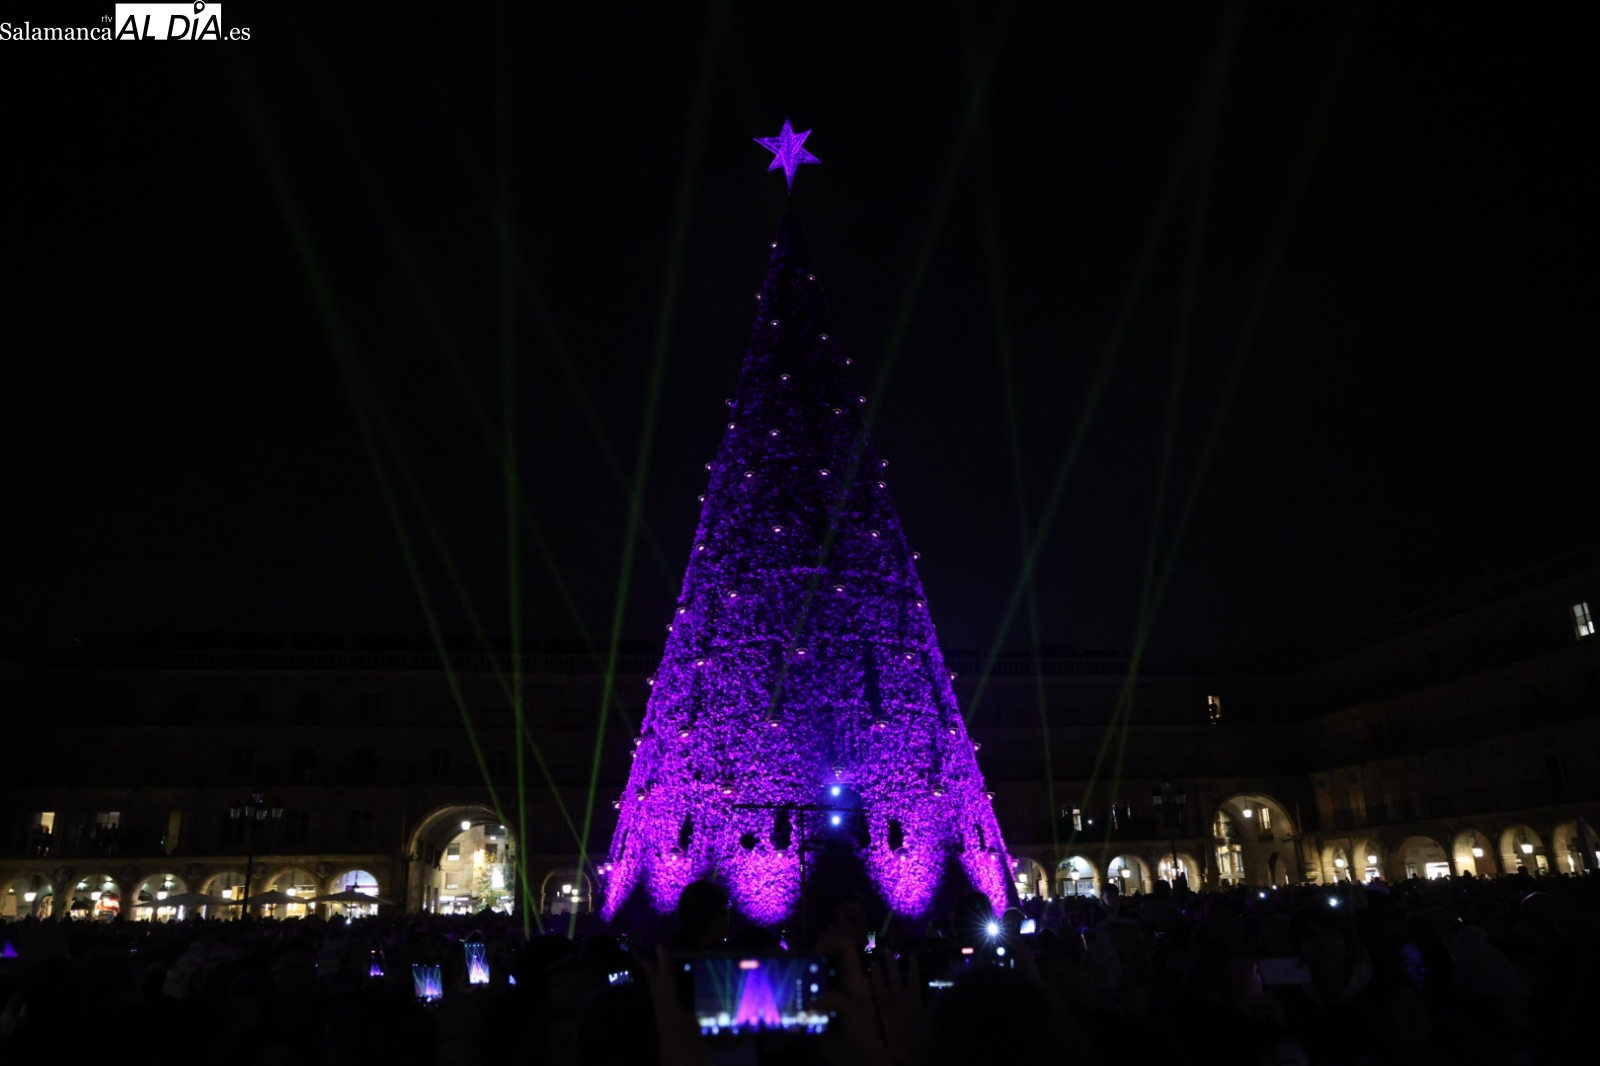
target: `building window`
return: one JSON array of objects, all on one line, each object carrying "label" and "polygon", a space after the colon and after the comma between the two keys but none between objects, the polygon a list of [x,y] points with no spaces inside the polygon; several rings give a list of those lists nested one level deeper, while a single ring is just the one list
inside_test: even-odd
[{"label": "building window", "polygon": [[1271,821],[1271,814],[1269,808],[1263,807],[1259,811],[1259,823],[1261,831],[1266,832],[1270,832],[1272,828]]},{"label": "building window", "polygon": [[1083,826],[1083,822],[1081,810],[1078,806],[1067,806],[1062,809],[1062,815],[1063,819],[1070,819],[1074,830],[1082,832]]},{"label": "building window", "polygon": [[373,812],[369,810],[350,810],[348,814],[346,839],[348,847],[354,850],[364,848],[371,839],[373,824]]},{"label": "building window", "polygon": [[1220,722],[1222,713],[1220,696],[1212,695],[1206,696],[1208,722],[1211,724],[1219,724]]},{"label": "building window", "polygon": [[303,846],[308,845],[311,815],[310,811],[286,811],[284,817],[284,837],[286,845]]},{"label": "building window", "polygon": [[379,718],[381,710],[381,695],[368,693],[361,696],[359,705],[360,717],[362,721],[374,721]]},{"label": "building window", "polygon": [[452,843],[446,846],[445,859],[448,862],[459,862],[461,847],[459,843]]},{"label": "building window", "polygon": [[258,715],[261,711],[261,696],[256,693],[246,693],[241,696],[240,706],[241,713],[245,715]]},{"label": "building window", "polygon": [[1579,640],[1595,633],[1595,626],[1587,600],[1572,605],[1576,635]]}]

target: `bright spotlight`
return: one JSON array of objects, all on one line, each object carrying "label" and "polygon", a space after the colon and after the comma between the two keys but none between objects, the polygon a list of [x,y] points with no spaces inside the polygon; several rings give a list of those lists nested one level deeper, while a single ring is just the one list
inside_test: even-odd
[{"label": "bright spotlight", "polygon": [[840,825],[842,821],[842,817],[837,814],[831,815],[830,821],[832,825],[836,826]]},{"label": "bright spotlight", "polygon": [[842,790],[840,786],[835,785],[830,788],[830,796],[837,797],[841,795]]},{"label": "bright spotlight", "polygon": [[1000,928],[997,922],[992,921],[987,924],[986,929],[988,935],[992,937],[997,936],[1000,930]]}]

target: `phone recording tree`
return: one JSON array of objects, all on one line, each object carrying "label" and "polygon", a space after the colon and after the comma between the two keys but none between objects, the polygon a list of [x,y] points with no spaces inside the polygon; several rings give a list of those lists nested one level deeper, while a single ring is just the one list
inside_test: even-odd
[{"label": "phone recording tree", "polygon": [[878,456],[868,435],[867,402],[829,320],[822,287],[792,216],[780,224],[754,308],[755,319],[739,382],[727,405],[726,426],[702,496],[700,517],[662,662],[656,672],[609,856],[602,865],[608,918],[639,902],[666,912],[691,880],[718,876],[742,913],[761,923],[779,923],[796,911],[814,846],[830,835],[895,913],[920,916],[946,894],[976,888],[1002,908],[1013,891],[1004,844],[935,635],[930,608],[891,497],[889,464]]}]

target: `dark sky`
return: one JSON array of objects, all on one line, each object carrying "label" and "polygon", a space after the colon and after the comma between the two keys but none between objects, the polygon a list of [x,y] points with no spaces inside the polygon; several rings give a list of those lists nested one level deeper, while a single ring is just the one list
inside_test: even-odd
[{"label": "dark sky", "polygon": [[[607,453],[633,477],[659,336],[664,370],[643,498],[647,531],[626,597],[625,634],[658,638],[686,558],[704,472],[720,435],[784,187],[753,140],[791,117],[825,165],[801,169],[794,196],[844,341],[879,407],[875,431],[947,650],[991,646],[1020,568],[1017,480],[1006,427],[1017,426],[1028,520],[1036,523],[1070,441],[1083,433],[1036,572],[1040,640],[1127,649],[1136,625],[1167,428],[1173,454],[1158,547],[1175,561],[1150,634],[1155,655],[1201,657],[1331,643],[1459,588],[1590,541],[1594,531],[1595,239],[1592,60],[1577,27],[1465,6],[1022,5],[1000,33],[994,5],[918,5],[912,18],[874,20],[853,3],[628,6],[515,4],[509,17],[463,5],[293,5],[227,2],[223,26],[250,26],[248,43],[3,43],[5,376],[0,640],[153,629],[420,633],[426,628],[340,370],[340,355],[376,386],[359,403],[388,421],[485,626],[506,630],[509,598],[503,478],[458,383],[465,377],[500,434],[502,322],[512,322],[521,485],[582,621],[567,611],[533,537],[521,538],[524,630],[556,638],[610,629],[627,506]],[[410,498],[403,509],[446,629],[469,627]],[[95,25],[111,4],[8,5],[12,23]],[[1185,305],[1193,308],[1173,420],[1166,417]],[[1135,293],[1102,396],[1090,387]],[[495,196],[510,181],[510,240],[497,241]],[[1010,348],[1018,404],[1008,413],[998,358]],[[1034,638],[1021,617],[1004,646]]]}]

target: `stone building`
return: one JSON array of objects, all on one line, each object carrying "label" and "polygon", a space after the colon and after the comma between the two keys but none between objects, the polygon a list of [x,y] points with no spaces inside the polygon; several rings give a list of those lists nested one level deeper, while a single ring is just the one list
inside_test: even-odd
[{"label": "stone building", "polygon": [[[527,725],[519,786],[515,732],[497,657],[464,647],[439,654],[424,641],[221,637],[92,639],[58,654],[12,654],[0,661],[0,730],[6,753],[0,784],[0,914],[173,916],[164,901],[188,892],[238,900],[249,868],[251,896],[283,892],[270,914],[302,913],[314,897],[352,891],[412,912],[503,905],[521,890],[542,915],[590,909],[604,888],[593,876],[610,836],[658,648],[626,649],[604,731],[595,728],[605,683],[594,656],[572,644],[548,642],[523,654]],[[1151,672],[1125,688],[1125,665],[1116,656],[1054,652],[984,661],[947,657],[1024,896],[1099,891],[1109,878],[1137,891],[1181,868],[1193,883],[1258,885],[1528,871],[1578,872],[1594,864],[1600,796],[1600,651],[1591,610],[1600,603],[1600,568],[1587,552],[1430,606],[1354,649],[1297,669]],[[259,793],[265,818],[235,817]]]}]

